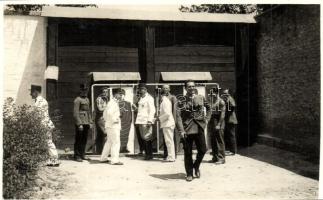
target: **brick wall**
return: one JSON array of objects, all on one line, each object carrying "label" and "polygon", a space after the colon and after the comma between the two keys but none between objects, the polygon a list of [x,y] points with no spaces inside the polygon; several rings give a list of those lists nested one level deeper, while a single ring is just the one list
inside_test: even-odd
[{"label": "brick wall", "polygon": [[302,147],[307,150],[314,151],[318,154],[320,141],[320,5],[289,5],[279,7],[258,17],[257,52],[257,77],[258,87],[259,119],[260,120],[259,133]]},{"label": "brick wall", "polygon": [[46,67],[46,26],[47,22],[46,18],[31,16],[21,16],[5,15],[4,18],[4,91],[4,97],[13,97],[18,104],[30,104],[32,101],[29,90],[31,84],[34,84],[42,86],[42,92],[45,97],[46,92],[44,74]]}]

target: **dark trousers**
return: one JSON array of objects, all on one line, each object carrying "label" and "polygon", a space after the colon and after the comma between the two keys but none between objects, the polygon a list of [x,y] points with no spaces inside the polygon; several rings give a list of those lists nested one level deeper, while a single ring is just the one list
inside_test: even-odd
[{"label": "dark trousers", "polygon": [[235,129],[236,125],[231,123],[227,123],[225,127],[225,134],[224,132],[225,142],[226,150],[228,150],[233,153],[237,153],[237,149],[236,136]]},{"label": "dark trousers", "polygon": [[225,149],[224,134],[224,130],[222,129],[217,130],[214,128],[211,133],[211,143],[213,156],[213,160],[217,161],[226,159],[225,158]]},{"label": "dark trousers", "polygon": [[78,126],[75,126],[75,135],[74,152],[74,157],[77,158],[84,158],[85,154],[85,149],[87,141],[89,129],[91,127],[88,125],[83,125],[83,129],[81,132],[78,128]]},{"label": "dark trousers", "polygon": [[138,142],[140,153],[144,153],[143,152],[145,149],[145,145],[144,141],[141,137],[139,126],[140,125],[135,125],[135,129],[137,130],[135,130]]},{"label": "dark trousers", "polygon": [[150,158],[152,158],[153,154],[152,143],[152,125],[142,124],[140,124],[139,127],[139,129],[142,141],[143,141],[145,153],[145,157]]},{"label": "dark trousers", "polygon": [[[197,134],[188,134],[186,138],[184,139],[182,139],[184,150],[184,158],[185,168],[187,176],[193,176],[193,168],[195,169],[199,169],[200,165],[207,150],[206,145],[204,133],[204,132],[202,128]],[[197,149],[197,153],[195,162],[193,162],[192,153],[192,149],[193,143],[194,141]]]}]

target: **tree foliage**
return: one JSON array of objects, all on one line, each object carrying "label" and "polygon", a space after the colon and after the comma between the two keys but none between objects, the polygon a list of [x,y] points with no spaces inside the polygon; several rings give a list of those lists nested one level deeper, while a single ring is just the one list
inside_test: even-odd
[{"label": "tree foliage", "polygon": [[241,14],[260,13],[272,7],[274,5],[264,4],[214,4],[201,4],[199,5],[184,6],[182,5],[179,9],[180,11],[185,12],[199,12],[218,13],[222,13]]},{"label": "tree foliage", "polygon": [[[9,4],[7,5],[6,6],[5,13],[8,14],[22,14],[27,15],[33,12],[41,11],[43,6],[49,6],[45,4]],[[97,5],[93,4],[55,4],[55,6],[62,7],[97,7]]]}]

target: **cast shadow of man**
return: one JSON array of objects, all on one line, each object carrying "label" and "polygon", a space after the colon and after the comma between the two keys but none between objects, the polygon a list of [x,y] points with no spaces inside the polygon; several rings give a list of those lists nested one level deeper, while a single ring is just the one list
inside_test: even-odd
[{"label": "cast shadow of man", "polygon": [[177,173],[173,174],[150,174],[151,177],[158,178],[162,180],[169,180],[180,179],[185,180],[186,174],[184,173]]}]

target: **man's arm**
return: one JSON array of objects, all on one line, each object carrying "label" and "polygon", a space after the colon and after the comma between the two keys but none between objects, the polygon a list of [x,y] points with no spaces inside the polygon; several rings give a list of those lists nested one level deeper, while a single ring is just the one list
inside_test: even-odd
[{"label": "man's arm", "polygon": [[219,103],[220,111],[221,112],[219,121],[218,122],[217,126],[222,126],[220,125],[224,123],[225,115],[225,103],[222,99]]},{"label": "man's arm", "polygon": [[181,114],[182,110],[181,112],[181,105],[180,107],[179,102],[177,102],[175,106],[176,118],[176,122],[175,120],[176,126],[177,128],[179,133],[181,133],[185,132],[182,120]]},{"label": "man's arm", "polygon": [[152,124],[155,114],[156,110],[155,107],[154,100],[153,98],[149,98],[148,103],[148,108],[149,106],[148,111],[149,109],[148,118],[148,122],[151,122]]},{"label": "man's arm", "polygon": [[206,118],[207,122],[209,122],[211,118],[211,108],[207,100],[203,97],[203,102],[204,106],[206,109]]}]

